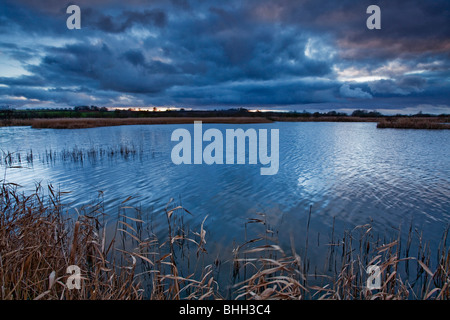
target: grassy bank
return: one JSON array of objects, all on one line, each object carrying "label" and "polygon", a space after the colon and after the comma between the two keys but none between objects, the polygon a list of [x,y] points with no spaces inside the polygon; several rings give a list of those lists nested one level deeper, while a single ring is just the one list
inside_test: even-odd
[{"label": "grassy bank", "polygon": [[282,112],[270,111],[266,112],[250,111],[244,108],[224,110],[177,110],[159,111],[121,110],[109,111],[105,108],[89,107],[63,110],[52,110],[48,109],[34,110],[22,110],[0,109],[0,126],[29,126],[36,128],[70,129],[100,127],[102,126],[168,124],[189,124],[196,120],[206,123],[230,123],[234,124],[257,123],[268,123],[276,121],[285,122],[378,122],[378,128],[442,129],[448,129],[450,120],[449,115],[438,115],[419,114],[408,116],[403,115],[385,116],[376,111],[356,110],[350,115],[334,111],[326,112]]},{"label": "grassy bank", "polygon": [[287,117],[263,115],[262,116],[242,117],[244,116],[236,117],[165,117],[143,118],[53,118],[47,119],[43,118],[29,119],[12,119],[7,122],[3,122],[3,126],[30,126],[37,129],[49,128],[56,129],[73,129],[88,128],[108,126],[133,125],[171,124],[191,124],[195,121],[201,121],[204,123],[217,123],[240,124],[263,123],[271,123],[275,121],[286,122],[377,122],[378,118],[346,117],[331,117],[326,116],[320,117]]},{"label": "grassy bank", "polygon": [[395,117],[391,118],[385,118],[378,122],[377,128],[385,128],[408,129],[450,129],[450,117],[428,118],[402,118]]},{"label": "grassy bank", "polygon": [[343,116],[322,116],[318,117],[310,116],[312,117],[292,116],[287,117],[279,116],[273,116],[269,118],[274,121],[287,122],[377,122],[380,118],[369,117]]},{"label": "grassy bank", "polygon": [[116,158],[120,158],[126,160],[130,159],[143,158],[144,151],[142,146],[137,146],[133,144],[126,144],[122,143],[115,146],[100,146],[85,148],[80,147],[66,148],[56,151],[57,150],[46,149],[45,152],[34,152],[33,149],[29,149],[22,152],[19,151],[13,152],[0,149],[0,166],[5,166],[6,168],[15,167],[30,166],[37,162],[48,164],[53,164],[58,161],[76,163],[82,163],[86,161],[93,163],[107,159],[111,160]]},{"label": "grassy bank", "polygon": [[254,123],[291,122],[377,122],[377,128],[418,129],[450,129],[450,117],[434,117],[430,118],[410,117],[382,117],[384,118],[342,116],[338,117],[330,116],[311,117],[295,116],[266,116],[240,117],[178,117],[130,118],[49,118],[21,119],[11,119],[7,121],[1,121],[0,126],[30,126],[37,129],[51,128],[52,129],[74,129],[89,128],[109,126],[134,125],[175,124],[191,124],[195,121],[201,121],[205,123],[249,124]]},{"label": "grassy bank", "polygon": [[[125,201],[121,203],[115,226],[109,228],[105,227],[104,214],[101,202],[77,209],[77,215],[68,215],[61,199],[62,193],[58,193],[49,185],[47,193],[39,186],[33,194],[24,195],[18,192],[15,185],[3,183],[0,192],[0,275],[1,299],[175,299],[415,299],[450,299],[450,253],[446,244],[448,229],[444,231],[438,252],[432,252],[419,231],[410,229],[406,242],[402,243],[401,237],[389,239],[374,235],[369,225],[360,226],[336,236],[333,229],[327,260],[331,272],[322,274],[309,271],[308,246],[309,218],[306,230],[307,238],[304,248],[281,248],[278,243],[263,214],[247,221],[247,227],[259,228],[260,236],[230,248],[231,260],[208,256],[207,233],[203,222],[197,231],[189,230],[183,223],[182,216],[193,214],[179,206],[168,204],[165,211],[167,233],[163,236],[156,236],[137,208],[128,207]],[[381,271],[381,289],[372,290],[366,289],[367,265],[377,265]],[[67,270],[68,265],[77,265],[81,270],[80,289],[69,289],[68,282],[72,281]],[[237,279],[225,295],[221,288],[223,275],[228,269],[230,278]],[[414,241],[418,242],[414,250],[412,245]]]},{"label": "grassy bank", "polygon": [[201,121],[204,123],[233,123],[237,124],[256,123],[269,123],[273,121],[260,117],[209,117],[205,118],[199,117],[158,117],[156,118],[66,118],[44,119],[13,119],[8,122],[7,126],[30,126],[39,129],[45,128],[60,129],[74,129],[100,127],[109,126],[132,125],[177,124],[191,124],[195,121]]}]

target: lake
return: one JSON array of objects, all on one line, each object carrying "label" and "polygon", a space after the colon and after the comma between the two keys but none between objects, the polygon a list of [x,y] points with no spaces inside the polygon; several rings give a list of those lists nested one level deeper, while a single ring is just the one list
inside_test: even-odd
[{"label": "lake", "polygon": [[[73,207],[79,207],[96,201],[101,190],[108,222],[114,221],[122,201],[133,196],[126,204],[140,207],[156,232],[163,232],[166,227],[164,210],[171,199],[192,213],[184,215],[184,222],[197,231],[206,216],[204,227],[207,233],[207,241],[213,256],[222,250],[249,239],[260,231],[251,229],[245,222],[261,213],[266,215],[267,223],[277,236],[282,247],[289,249],[292,237],[299,245],[304,243],[308,220],[310,219],[309,234],[314,235],[313,246],[309,251],[312,263],[321,261],[332,231],[336,234],[370,223],[375,231],[383,235],[409,229],[410,224],[424,232],[423,236],[433,248],[438,245],[443,231],[450,221],[450,131],[377,129],[376,123],[279,122],[268,124],[203,124],[203,129],[216,128],[222,131],[229,128],[279,129],[279,172],[275,175],[260,175],[261,165],[205,165],[174,165],[171,160],[171,151],[176,142],[170,141],[173,130],[183,127],[193,132],[193,125],[139,125],[70,130],[34,129],[27,127],[0,127],[0,150],[14,152],[15,165],[20,164],[21,168],[7,168],[2,157],[2,179],[22,185],[20,190],[33,192],[36,183],[49,184],[71,193],[63,196],[63,202]],[[84,155],[82,160],[73,155],[78,153]],[[33,154],[33,160],[28,159],[31,149]]]}]

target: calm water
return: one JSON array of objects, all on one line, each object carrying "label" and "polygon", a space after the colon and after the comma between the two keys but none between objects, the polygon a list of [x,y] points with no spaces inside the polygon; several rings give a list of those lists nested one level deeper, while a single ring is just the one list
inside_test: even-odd
[{"label": "calm water", "polygon": [[[450,221],[450,131],[376,129],[375,123],[275,123],[250,125],[204,124],[203,130],[213,127],[223,130],[227,128],[278,128],[280,135],[280,166],[278,174],[273,176],[260,176],[260,165],[174,165],[169,154],[176,143],[170,141],[171,132],[177,128],[186,128],[192,132],[193,125],[163,125],[110,127],[73,130],[33,129],[26,127],[0,128],[0,146],[1,150],[21,153],[24,168],[10,168],[0,167],[7,180],[22,185],[22,191],[33,190],[36,182],[49,183],[71,192],[63,200],[77,207],[95,201],[99,190],[103,191],[106,209],[110,220],[116,219],[119,204],[132,194],[134,198],[127,204],[138,205],[151,215],[157,231],[165,227],[163,209],[172,197],[193,214],[185,219],[194,229],[198,228],[206,215],[207,242],[226,245],[244,240],[244,223],[259,212],[267,214],[271,227],[278,231],[281,243],[288,245],[290,235],[303,242],[310,205],[312,210],[310,231],[329,236],[334,217],[337,232],[370,222],[378,232],[388,232],[400,226],[406,230],[411,222],[424,231],[424,237],[434,245],[438,242],[444,228]],[[57,159],[48,163],[43,155],[50,150],[57,153],[63,150],[102,148],[117,148],[118,145],[127,145],[139,150],[136,156],[126,158],[116,157],[76,162]],[[31,148],[35,159],[32,165],[23,160]],[[321,255],[319,250],[311,254]]]}]

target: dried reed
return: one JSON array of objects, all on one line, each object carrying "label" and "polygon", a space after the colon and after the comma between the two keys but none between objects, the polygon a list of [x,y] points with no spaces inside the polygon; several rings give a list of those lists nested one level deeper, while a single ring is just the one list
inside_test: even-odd
[{"label": "dried reed", "polygon": [[[0,298],[5,299],[152,299],[164,300],[187,299],[355,299],[450,299],[449,276],[450,252],[447,244],[448,228],[444,231],[438,251],[434,255],[419,231],[410,227],[405,247],[400,230],[396,238],[387,240],[374,235],[371,225],[359,226],[336,238],[333,226],[324,273],[310,273],[308,253],[309,235],[306,236],[305,247],[298,254],[292,240],[292,248],[282,248],[277,239],[277,232],[273,230],[264,214],[249,220],[245,227],[262,228],[263,233],[234,247],[230,260],[225,261],[234,283],[227,294],[219,285],[219,275],[226,272],[219,257],[209,264],[207,245],[207,233],[204,219],[198,232],[192,232],[183,218],[191,213],[182,207],[169,202],[165,210],[167,234],[157,236],[139,209],[126,205],[131,197],[122,202],[113,228],[106,226],[102,202],[76,209],[76,215],[70,214],[61,201],[62,192],[56,192],[51,185],[46,193],[39,184],[32,195],[20,194],[16,185],[3,182],[0,189]],[[368,265],[378,266],[381,272],[381,286],[377,289],[367,288]],[[70,289],[68,285],[72,275],[66,271],[71,264],[80,267],[80,289]],[[308,234],[311,215],[310,208],[307,229]]]}]

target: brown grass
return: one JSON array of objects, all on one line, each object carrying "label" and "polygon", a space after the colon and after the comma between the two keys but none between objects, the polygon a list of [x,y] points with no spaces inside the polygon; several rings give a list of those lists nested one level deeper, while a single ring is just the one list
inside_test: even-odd
[{"label": "brown grass", "polygon": [[[136,264],[123,262],[121,266],[116,265],[116,257],[107,258],[111,248],[104,245],[98,226],[98,221],[95,217],[88,214],[82,215],[74,222],[68,218],[64,218],[63,209],[57,194],[49,186],[49,197],[45,200],[41,190],[29,196],[20,195],[9,185],[3,185],[1,189],[0,244],[0,265],[1,299],[17,299],[21,300],[38,299],[139,299],[143,296],[138,282],[134,277]],[[68,265],[78,265],[82,271],[81,290],[68,290],[66,283],[71,274],[65,273]]]},{"label": "brown grass", "polygon": [[[0,190],[0,299],[150,299],[165,300],[188,299],[223,299],[217,276],[222,272],[220,258],[209,264],[205,263],[208,254],[206,232],[203,221],[198,232],[193,232],[183,223],[183,216],[191,213],[182,207],[169,203],[166,208],[167,234],[162,237],[156,236],[142,218],[140,210],[126,205],[130,197],[121,203],[118,216],[112,230],[104,224],[102,202],[77,209],[77,215],[67,215],[60,196],[50,185],[46,196],[39,185],[32,195],[21,195],[14,184],[3,183]],[[389,240],[373,235],[371,225],[359,226],[335,239],[333,229],[328,258],[332,273],[310,273],[308,253],[309,212],[305,247],[299,254],[293,245],[288,252],[277,243],[276,233],[268,227],[267,217],[263,214],[247,222],[257,228],[263,227],[263,234],[233,248],[232,259],[228,261],[234,279],[242,279],[231,288],[228,299],[367,299],[450,299],[450,252],[447,246],[448,228],[444,232],[438,252],[432,252],[419,231],[410,229],[407,242],[402,244],[400,234],[397,238]],[[381,289],[371,290],[366,289],[367,265],[378,265],[382,272]],[[68,290],[66,268],[73,263],[81,268],[81,289]],[[414,233],[417,233],[417,254],[412,254],[411,245]]]},{"label": "brown grass", "polygon": [[21,168],[24,166],[32,165],[36,162],[51,164],[56,163],[56,160],[75,163],[82,163],[86,161],[95,162],[105,159],[111,159],[119,157],[125,160],[132,159],[139,157],[142,159],[144,152],[142,146],[137,146],[133,144],[119,144],[119,145],[107,147],[101,146],[85,148],[78,147],[76,146],[69,149],[63,149],[58,151],[50,149],[40,153],[33,152],[33,149],[26,150],[22,152],[19,151],[15,152],[0,150],[0,166],[4,166],[8,168]]},{"label": "brown grass", "polygon": [[[266,236],[247,241],[255,246],[243,250],[243,246],[234,250],[239,251],[235,259],[240,269],[247,268],[248,277],[236,286],[239,294],[236,298],[257,299],[286,299],[290,300],[307,299],[330,300],[386,300],[427,299],[450,300],[450,276],[449,272],[450,262],[450,250],[446,247],[448,228],[444,231],[440,247],[437,253],[436,266],[432,269],[432,255],[427,244],[419,233],[417,255],[408,255],[411,244],[409,240],[406,245],[406,253],[401,250],[400,233],[397,239],[383,241],[371,233],[372,229],[371,225],[363,225],[346,232],[342,237],[329,244],[330,248],[328,259],[330,264],[334,269],[334,273],[328,274],[313,273],[309,272],[309,262],[306,253],[299,255],[293,246],[290,253],[286,253],[281,247],[274,243],[267,243],[269,233],[273,233],[266,226]],[[373,264],[381,269],[381,288],[369,290],[366,283],[368,276],[366,267]],[[267,226],[266,220],[259,220],[260,224]],[[408,236],[410,241],[412,236],[412,228]],[[239,260],[238,255],[244,256]],[[265,243],[258,245],[254,245],[261,242]]]},{"label": "brown grass", "polygon": [[449,123],[450,119],[446,118],[385,118],[378,122],[377,128],[385,128],[408,129],[450,129],[450,125]]},{"label": "brown grass", "polygon": [[0,122],[0,126],[30,126],[33,128],[75,129],[111,126],[132,125],[171,124],[191,124],[195,121],[201,121],[205,123],[251,124],[252,123],[270,123],[275,121],[284,122],[378,122],[377,128],[394,128],[417,129],[450,129],[450,119],[446,117],[387,117],[383,118],[344,116],[324,116],[316,117],[312,116],[308,117],[300,116],[262,116],[260,117],[165,117],[143,118],[62,118],[46,119],[42,118],[30,119],[13,119],[6,121]]},{"label": "brown grass", "polygon": [[229,123],[236,124],[259,123],[269,123],[273,121],[262,117],[179,117],[158,117],[156,118],[71,118],[49,119],[13,119],[8,122],[8,126],[30,126],[34,128],[71,129],[89,128],[109,126],[132,125],[172,124],[191,124],[195,121],[201,121],[204,123]]},{"label": "brown grass", "polygon": [[311,116],[307,117],[301,116],[293,117],[295,116],[283,117],[277,116],[273,116],[269,118],[274,121],[289,122],[375,122],[379,121],[379,118],[366,117],[344,116],[321,116],[317,117]]},{"label": "brown grass", "polygon": [[[197,234],[184,231],[176,216],[186,211],[180,207],[167,208],[168,236],[164,239],[160,239],[150,232],[143,236],[143,223],[138,214],[133,217],[124,214],[127,208],[126,203],[131,197],[122,202],[115,227],[107,228],[102,220],[103,213],[101,203],[77,209],[78,218],[66,213],[60,199],[61,194],[48,187],[48,196],[45,196],[42,188],[38,186],[35,193],[27,196],[19,194],[14,184],[2,184],[0,191],[0,296],[2,300],[16,299],[21,300],[38,299],[66,300],[79,299],[117,299],[124,300],[148,298],[161,300],[172,299],[204,299],[216,296],[217,289],[210,266],[195,268],[190,275],[183,277],[178,269],[180,249],[186,242],[194,243],[197,249],[195,255],[199,260],[204,252],[205,234],[201,231]],[[75,265],[81,268],[81,289],[69,290],[67,283],[71,274],[66,272],[69,265]],[[149,289],[144,289],[144,281]],[[178,221],[178,226],[172,225]]]}]

